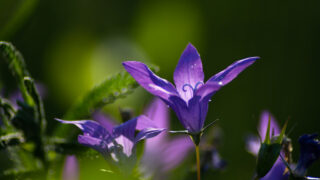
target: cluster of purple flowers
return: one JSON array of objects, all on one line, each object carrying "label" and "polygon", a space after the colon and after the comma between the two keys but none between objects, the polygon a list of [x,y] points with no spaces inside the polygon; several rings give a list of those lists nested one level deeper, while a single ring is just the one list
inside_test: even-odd
[{"label": "cluster of purple flowers", "polygon": [[[123,62],[123,66],[140,85],[146,90],[155,96],[160,98],[153,101],[144,114],[134,118],[119,125],[115,125],[114,121],[99,112],[93,115],[93,120],[69,121],[57,119],[62,123],[75,125],[83,131],[83,135],[79,135],[78,140],[79,143],[92,148],[99,152],[110,162],[116,166],[124,173],[130,173],[137,163],[136,148],[136,144],[142,140],[146,139],[145,147],[143,156],[140,162],[140,169],[145,177],[152,177],[155,179],[163,179],[166,173],[169,170],[175,167],[183,160],[194,145],[198,147],[202,135],[205,129],[204,125],[208,110],[208,105],[211,98],[215,93],[234,79],[245,69],[254,63],[259,57],[251,57],[236,61],[225,69],[210,78],[205,83],[201,59],[199,54],[193,45],[188,44],[186,48],[182,54],[174,73],[173,77],[175,85],[161,78],[152,72],[145,64],[135,61],[129,61]],[[295,169],[287,165],[284,159],[280,158],[285,155],[283,148],[277,156],[278,157],[270,171],[261,179],[265,180],[272,179],[288,179],[290,174],[296,177],[305,177],[307,168],[320,157],[320,144],[316,139],[317,135],[304,135],[299,140],[301,147],[301,154],[300,159]],[[281,133],[279,128],[273,117],[267,112],[263,112],[259,128],[259,134],[262,140],[266,138],[267,131],[271,129],[271,134],[275,137]],[[174,111],[185,130],[174,132],[184,134],[184,135],[178,135],[174,138],[170,138],[165,131],[169,130],[169,117],[167,105]],[[247,143],[248,152],[258,155],[262,142],[257,137],[250,137]],[[212,154],[212,159],[220,158],[215,149]],[[223,165],[222,161],[217,162],[217,159],[214,165]],[[268,129],[268,119],[270,119],[270,124]],[[188,138],[185,134],[190,136],[192,141]]]}]

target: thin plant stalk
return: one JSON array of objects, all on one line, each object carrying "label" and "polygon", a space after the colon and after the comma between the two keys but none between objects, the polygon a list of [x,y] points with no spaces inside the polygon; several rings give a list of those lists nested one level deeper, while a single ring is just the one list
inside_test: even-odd
[{"label": "thin plant stalk", "polygon": [[197,170],[197,180],[200,180],[201,179],[200,164],[200,156],[199,149],[199,145],[197,145],[195,146],[196,152],[196,156]]}]

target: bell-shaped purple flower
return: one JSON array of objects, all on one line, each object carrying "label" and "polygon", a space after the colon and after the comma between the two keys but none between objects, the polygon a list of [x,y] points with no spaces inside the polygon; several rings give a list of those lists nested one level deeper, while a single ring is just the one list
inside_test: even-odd
[{"label": "bell-shaped purple flower", "polygon": [[300,147],[300,157],[297,166],[294,171],[295,176],[302,177],[304,177],[306,174],[307,170],[311,164],[312,164],[317,160],[320,158],[320,141],[317,139],[318,135],[319,134],[304,134],[306,135],[302,135],[299,139]]},{"label": "bell-shaped purple flower", "polygon": [[[270,128],[271,134],[272,136],[276,136],[280,134],[281,132],[279,127],[274,117],[268,111],[264,111],[261,115],[259,124],[258,128],[258,132],[262,140],[264,140],[266,135],[268,124],[269,118],[270,116]],[[276,160],[276,161],[273,166],[267,174],[259,180],[287,180],[288,178],[288,173],[284,174],[284,172],[286,168],[285,164],[283,163],[280,157]],[[247,147],[246,147],[249,152],[256,156],[258,156],[259,148],[260,150],[261,143],[259,138],[255,136],[250,136],[247,140]]]},{"label": "bell-shaped purple flower", "polygon": [[[141,163],[141,170],[146,177],[153,177],[153,179],[166,179],[167,172],[172,169],[178,166],[184,159],[193,147],[192,141],[186,136],[177,136],[173,138],[168,137],[168,133],[162,133],[156,137],[151,139],[146,140],[143,157]],[[161,100],[157,98],[150,104],[144,114],[151,119],[156,126],[162,128],[169,129],[169,112],[166,106]]]},{"label": "bell-shaped purple flower", "polygon": [[174,78],[175,86],[166,80],[161,78],[156,75],[143,63],[135,61],[127,61],[122,63],[124,67],[141,86],[154,95],[160,98],[175,111],[178,118],[184,127],[190,133],[199,133],[203,128],[208,109],[208,104],[212,96],[223,86],[227,84],[235,78],[240,73],[258,59],[258,57],[252,57],[237,61],[232,64],[222,71],[211,77],[205,84],[204,79],[204,75],[200,56],[196,49],[192,44],[188,44],[186,48],[182,54],[174,73]]},{"label": "bell-shaped purple flower", "polygon": [[[108,126],[104,127],[106,124],[101,124],[98,122],[90,120],[72,121],[68,121],[57,119],[60,123],[71,124],[75,125],[83,131],[83,135],[78,135],[78,142],[83,145],[90,147],[96,150],[102,154],[106,159],[112,159],[117,165],[122,166],[127,166],[126,170],[132,170],[135,163],[135,156],[133,155],[135,151],[135,146],[139,141],[156,136],[166,129],[162,128],[157,128],[156,126],[152,125],[151,121],[147,116],[141,115],[113,128],[108,128]],[[140,132],[135,136],[135,130],[140,130]],[[138,124],[145,124],[142,126]]]}]

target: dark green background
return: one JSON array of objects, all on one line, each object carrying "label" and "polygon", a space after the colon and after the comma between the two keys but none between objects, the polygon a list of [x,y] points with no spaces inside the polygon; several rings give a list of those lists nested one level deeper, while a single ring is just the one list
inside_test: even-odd
[{"label": "dark green background", "polygon": [[[297,138],[304,133],[320,132],[319,112],[320,90],[319,84],[320,12],[320,1],[316,0],[301,1],[295,0],[257,0],[181,1],[161,0],[154,1],[122,0],[27,0],[0,0],[0,40],[10,41],[24,54],[29,70],[35,79],[47,86],[48,94],[45,102],[50,128],[57,125],[51,118],[61,117],[71,104],[88,90],[108,76],[122,69],[121,62],[125,60],[137,60],[155,64],[160,67],[159,75],[172,81],[172,74],[182,51],[189,41],[196,46],[202,57],[206,79],[218,72],[236,60],[251,56],[260,56],[261,59],[213,97],[208,115],[207,122],[219,118],[219,124],[223,129],[224,141],[220,149],[221,154],[228,162],[228,168],[222,173],[207,179],[250,179],[254,170],[255,159],[244,150],[244,138],[249,133],[255,133],[261,111],[268,108],[282,125],[290,116],[289,129],[293,128],[290,135],[294,145],[294,159],[297,160],[299,153]],[[116,117],[120,116],[112,110],[125,106],[134,107],[139,113],[151,98],[149,94],[140,88],[126,100],[119,101],[114,105],[106,107],[106,111]],[[3,62],[1,62],[1,87],[11,91],[16,88]],[[312,166],[309,175],[320,176],[320,163],[318,162]],[[94,168],[83,170],[90,178],[98,170]],[[178,121],[173,114],[172,121],[176,128],[180,128]]]}]

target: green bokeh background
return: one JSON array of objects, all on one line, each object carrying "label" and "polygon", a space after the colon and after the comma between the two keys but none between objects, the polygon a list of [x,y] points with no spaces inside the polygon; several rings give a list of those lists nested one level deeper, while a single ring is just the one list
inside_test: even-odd
[{"label": "green bokeh background", "polygon": [[[159,75],[172,81],[172,73],[183,50],[189,41],[196,46],[202,57],[206,79],[218,72],[236,60],[251,56],[261,56],[260,60],[214,96],[209,108],[207,122],[220,118],[218,125],[223,129],[223,143],[219,150],[221,154],[229,163],[225,171],[206,179],[250,179],[255,168],[255,158],[246,152],[244,138],[248,133],[255,133],[261,111],[268,108],[282,125],[290,116],[289,129],[294,128],[290,134],[294,147],[294,159],[297,160],[299,153],[297,139],[303,133],[320,132],[319,110],[320,92],[319,80],[320,16],[319,10],[320,1],[316,0],[303,1],[249,0],[186,1],[156,0],[152,1],[130,0],[25,0],[0,0],[0,40],[10,41],[21,51],[34,78],[45,85],[49,91],[45,103],[50,128],[59,125],[53,121],[53,117],[62,117],[71,104],[87,91],[110,75],[123,69],[120,62],[127,60],[136,60],[155,64],[160,67]],[[114,117],[120,117],[116,110],[120,107],[132,107],[139,113],[152,97],[140,87],[128,98],[106,107],[106,111]],[[80,165],[82,180],[99,176],[104,164],[102,160],[83,158]],[[9,74],[4,62],[0,62],[0,87],[9,90],[16,89],[13,79]],[[320,163],[316,162],[308,174],[320,177]],[[172,125],[179,129],[179,122],[172,113]]]}]

